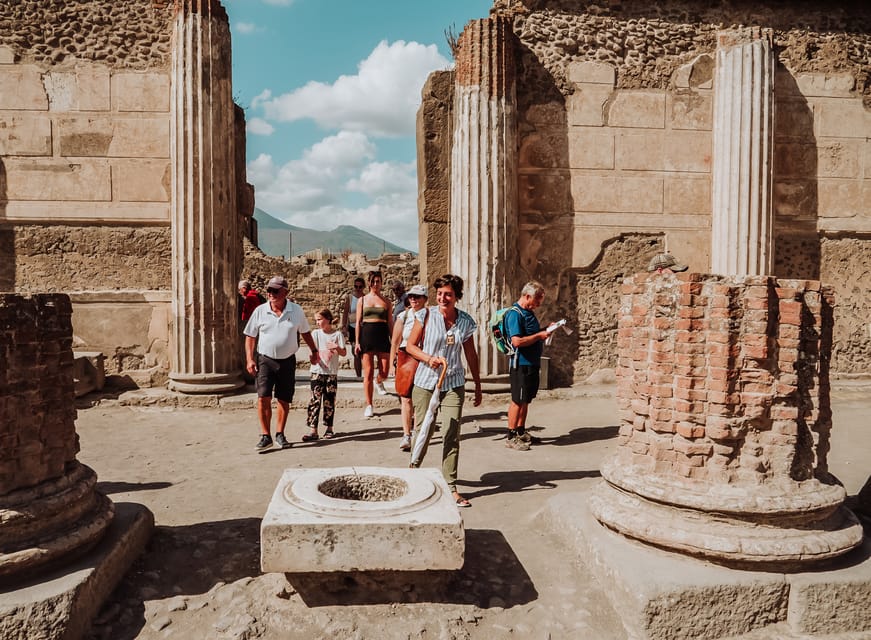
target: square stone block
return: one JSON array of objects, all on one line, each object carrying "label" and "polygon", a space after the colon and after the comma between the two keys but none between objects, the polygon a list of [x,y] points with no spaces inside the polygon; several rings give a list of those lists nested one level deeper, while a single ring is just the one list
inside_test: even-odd
[{"label": "square stone block", "polygon": [[261,567],[264,572],[285,572],[289,573],[388,570],[408,571],[461,569],[464,561],[465,537],[462,519],[440,471],[435,469],[395,469],[376,467],[344,467],[312,469],[286,469],[278,484],[261,525]]}]

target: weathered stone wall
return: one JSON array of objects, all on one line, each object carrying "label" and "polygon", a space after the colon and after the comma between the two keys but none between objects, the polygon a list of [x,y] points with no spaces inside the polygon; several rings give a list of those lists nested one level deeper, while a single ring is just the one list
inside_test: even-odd
[{"label": "weathered stone wall", "polygon": [[451,199],[450,175],[451,171],[451,147],[453,135],[454,72],[450,71],[434,72],[428,79],[422,91],[422,102],[417,115],[418,198],[420,267],[423,278],[431,280],[441,274],[449,272],[450,256],[450,230],[449,226]]},{"label": "weathered stone wall", "polygon": [[62,476],[68,463],[74,460],[79,448],[75,430],[76,411],[74,407],[71,308],[69,297],[61,294],[43,294],[32,296],[0,294],[0,496]]},{"label": "weathered stone wall", "polygon": [[[517,42],[519,264],[518,285],[533,276],[551,287],[571,288],[560,292],[560,307],[571,307],[577,300],[580,332],[567,354],[552,353],[556,384],[569,383],[568,371],[581,378],[615,358],[612,314],[589,289],[612,281],[605,256],[617,239],[636,234],[659,234],[661,245],[698,271],[710,270],[712,195],[714,66],[717,31],[748,24],[773,29],[776,55],[773,195],[776,277],[817,279],[837,287],[840,307],[833,364],[835,373],[871,373],[867,286],[850,286],[853,280],[865,283],[871,221],[866,204],[871,196],[871,5],[843,1],[823,7],[817,3],[671,1],[655,4],[638,0],[594,2],[571,0],[495,0],[493,13],[511,15]],[[558,317],[546,304],[542,311],[547,319]],[[570,368],[564,361],[570,353],[577,359]],[[636,271],[644,270],[642,260],[633,260]],[[602,308],[600,320],[591,319]]]},{"label": "weathered stone wall", "polygon": [[66,63],[72,66],[78,61],[100,62],[115,68],[141,69],[166,66],[170,49],[170,11],[151,0],[127,0],[123,2],[106,2],[102,0],[10,0],[0,4],[0,47],[7,47],[24,62],[47,66]]},{"label": "weathered stone wall", "polygon": [[[246,240],[245,244],[246,250],[242,277],[246,278],[261,294],[265,294],[266,283],[274,275],[283,275],[289,282],[291,299],[302,306],[310,323],[314,326],[314,314],[322,308],[331,308],[338,327],[346,297],[353,289],[353,279],[359,276],[366,280],[369,270],[378,270],[382,272],[385,285],[383,292],[385,296],[392,300],[389,284],[393,280],[401,280],[408,289],[419,280],[419,264],[417,258],[412,254],[391,255],[386,254],[375,260],[367,260],[359,254],[354,254],[354,259],[344,259],[340,256],[315,258],[297,257],[289,261],[264,254]],[[434,296],[430,291],[430,298],[434,304]]]}]

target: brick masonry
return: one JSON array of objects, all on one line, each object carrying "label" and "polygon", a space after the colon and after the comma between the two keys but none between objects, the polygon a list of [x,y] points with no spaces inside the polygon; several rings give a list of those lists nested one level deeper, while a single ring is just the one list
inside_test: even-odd
[{"label": "brick masonry", "polygon": [[78,440],[75,430],[76,411],[74,407],[71,305],[68,296],[61,294],[42,294],[31,296],[0,294],[0,496],[59,477],[65,472],[66,465],[74,460],[78,450]]},{"label": "brick masonry", "polygon": [[642,274],[626,280],[622,287],[618,331],[618,406],[621,420],[619,443],[622,458],[662,473],[720,483],[746,482],[759,485],[779,475],[800,481],[825,473],[831,421],[828,376],[832,337],[834,300],[832,290],[816,281],[782,280],[770,277],[727,278],[697,274],[663,276]]}]

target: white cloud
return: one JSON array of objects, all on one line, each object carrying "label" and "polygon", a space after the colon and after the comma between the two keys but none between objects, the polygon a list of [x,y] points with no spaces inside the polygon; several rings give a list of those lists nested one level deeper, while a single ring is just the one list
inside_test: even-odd
[{"label": "white cloud", "polygon": [[[417,192],[414,163],[374,162],[376,148],[363,133],[343,131],[326,138],[306,150],[301,158],[277,167],[270,155],[262,154],[248,164],[248,180],[254,185],[257,207],[294,225],[318,229],[331,229],[344,224],[353,225],[406,248],[417,249]],[[361,193],[369,202],[358,203]]]},{"label": "white cloud", "polygon": [[260,101],[268,118],[279,121],[291,121],[311,118],[323,128],[365,132],[375,137],[413,135],[415,124],[415,114],[420,101],[420,91],[427,77],[433,70],[447,68],[451,63],[438,52],[436,45],[423,45],[416,42],[396,41],[392,45],[382,40],[369,56],[358,65],[358,74],[353,76],[340,76],[332,85],[313,81],[289,93]]},{"label": "white cloud", "polygon": [[234,27],[237,33],[244,35],[251,34],[262,30],[256,24],[247,22],[239,22],[235,23]]},{"label": "white cloud", "polygon": [[262,92],[253,98],[250,104],[251,109],[255,108],[260,104],[272,98],[271,90],[265,88]]},{"label": "white cloud", "polygon": [[247,121],[247,131],[255,135],[269,136],[275,131],[274,127],[266,121],[258,117],[254,117]]}]

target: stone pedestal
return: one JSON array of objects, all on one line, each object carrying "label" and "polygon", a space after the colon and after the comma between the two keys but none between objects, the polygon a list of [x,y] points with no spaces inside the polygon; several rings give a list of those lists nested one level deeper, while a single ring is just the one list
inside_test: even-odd
[{"label": "stone pedestal", "polygon": [[218,0],[177,0],[173,47],[171,144],[172,170],[171,216],[172,232],[173,329],[171,345],[170,389],[187,393],[217,393],[233,391],[243,385],[240,366],[240,340],[236,315],[236,285],[241,265],[242,243],[238,228],[234,136],[235,119],[231,80],[230,33],[226,13]]},{"label": "stone pedestal", "polygon": [[452,148],[450,222],[450,270],[462,277],[466,283],[462,307],[472,314],[478,325],[477,343],[482,377],[499,373],[507,367],[507,359],[497,351],[490,340],[487,325],[493,312],[516,299],[517,231],[517,150],[514,45],[510,18],[495,17],[471,21],[460,36],[455,75],[454,136]]},{"label": "stone pedestal", "polygon": [[296,573],[388,570],[397,571],[452,570],[461,568],[464,560],[465,538],[462,520],[440,471],[433,469],[392,469],[372,467],[349,467],[330,469],[287,469],[280,480],[261,525],[261,566],[263,571]]},{"label": "stone pedestal", "polygon": [[828,371],[833,320],[831,290],[813,281],[783,280],[763,276],[732,277],[641,273],[623,284],[619,320],[618,404],[621,422],[617,452],[601,466],[604,482],[590,497],[590,510],[603,525],[641,542],[737,567],[794,571],[845,554],[862,542],[862,529],[854,515],[844,506],[845,490],[828,471],[826,459],[831,428]]},{"label": "stone pedestal", "polygon": [[713,193],[711,247],[711,270],[716,273],[740,275],[763,275],[772,273],[773,255],[772,163],[774,105],[773,96],[775,59],[770,30],[752,29],[719,33],[716,62],[713,143]]}]

